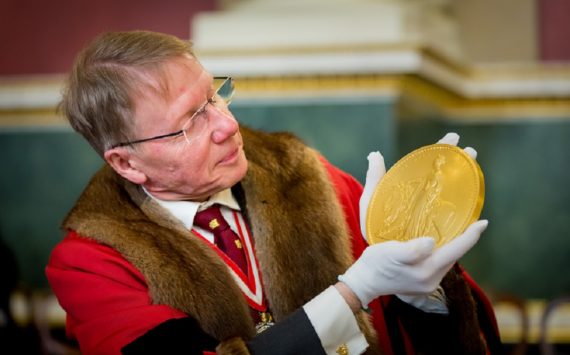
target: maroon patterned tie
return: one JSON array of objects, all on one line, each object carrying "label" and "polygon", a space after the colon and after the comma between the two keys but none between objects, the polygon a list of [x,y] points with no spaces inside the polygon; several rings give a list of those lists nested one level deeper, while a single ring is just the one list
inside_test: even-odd
[{"label": "maroon patterned tie", "polygon": [[236,233],[232,230],[227,222],[222,215],[220,210],[219,205],[214,205],[206,209],[197,213],[194,219],[194,224],[213,233],[216,246],[232,259],[235,264],[239,266],[246,276],[248,275],[247,268],[247,263],[243,247],[239,238]]}]

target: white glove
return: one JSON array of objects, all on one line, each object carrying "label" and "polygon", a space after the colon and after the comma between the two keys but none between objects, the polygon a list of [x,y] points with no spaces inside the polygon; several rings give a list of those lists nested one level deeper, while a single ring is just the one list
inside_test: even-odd
[{"label": "white glove", "polygon": [[[381,243],[367,248],[359,260],[343,275],[338,278],[347,284],[359,298],[363,305],[367,305],[371,299],[381,295],[394,293],[402,300],[426,311],[443,309],[437,304],[441,299],[441,292],[435,292],[441,280],[445,274],[457,260],[474,245],[486,227],[488,221],[479,221],[470,226],[462,236],[456,238],[467,238],[472,244],[467,243],[459,244],[454,248],[447,247],[443,250],[451,250],[437,264],[427,261],[440,254],[443,247],[436,252],[432,253],[435,243],[433,238],[419,238],[406,242],[391,242]],[[386,171],[383,156],[378,152],[372,152],[368,156],[369,167],[366,176],[365,186],[359,203],[361,232],[366,237],[365,224],[368,206],[375,189]],[[454,133],[449,133],[436,143],[457,145],[460,137]],[[424,274],[414,279],[399,278],[398,272],[407,273]],[[474,160],[478,154],[472,147],[464,149]],[[364,254],[378,255],[379,260],[366,261],[375,258]],[[370,278],[381,277],[375,282]],[[367,267],[371,267],[370,273],[366,272]],[[371,288],[367,284],[378,285]],[[423,267],[432,268],[421,271]],[[371,250],[381,249],[381,251],[368,251]],[[386,278],[390,281],[385,284]],[[441,263],[448,260],[446,264]]]},{"label": "white glove", "polygon": [[339,280],[345,283],[356,295],[364,306],[368,305],[377,296],[392,294],[424,295],[433,293],[444,276],[458,259],[462,257],[476,243],[489,222],[485,220],[475,222],[469,226],[465,232],[448,243],[434,250],[435,242],[432,237],[421,237],[404,242],[394,241],[378,243],[368,247],[359,258],[343,275],[339,276]]},{"label": "white glove", "polygon": [[378,152],[371,152],[368,156],[368,169],[366,175],[366,179],[363,192],[359,201],[360,219],[360,226],[362,235],[367,239],[366,228],[366,221],[367,211],[373,194],[379,182],[386,172],[385,164],[383,156]]},{"label": "white glove", "polygon": [[[459,139],[460,138],[458,134],[454,133],[447,133],[444,137],[437,142],[439,144],[447,144],[455,146],[457,146]],[[471,147],[467,147],[463,149],[472,159],[476,160],[477,156],[477,151]]]}]

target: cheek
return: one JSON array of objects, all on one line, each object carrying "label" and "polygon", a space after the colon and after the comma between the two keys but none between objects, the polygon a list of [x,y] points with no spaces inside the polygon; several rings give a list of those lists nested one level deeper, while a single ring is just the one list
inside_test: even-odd
[{"label": "cheek", "polygon": [[177,175],[184,162],[184,160],[180,158],[182,154],[176,150],[158,149],[147,152],[145,159],[145,164],[150,174],[152,174],[155,179],[161,176],[168,176],[171,180]]},{"label": "cheek", "polygon": [[212,168],[209,164],[209,160],[206,154],[202,154],[198,151],[195,150],[191,152],[187,152],[179,155],[173,163],[172,168],[178,171],[178,173],[184,176],[188,179],[195,181],[203,179],[209,177],[211,172]]}]

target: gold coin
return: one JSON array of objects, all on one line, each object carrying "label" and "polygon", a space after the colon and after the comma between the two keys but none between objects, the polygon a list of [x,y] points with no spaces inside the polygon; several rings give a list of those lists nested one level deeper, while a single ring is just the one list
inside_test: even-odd
[{"label": "gold coin", "polygon": [[373,193],[366,216],[366,228],[369,244],[392,240],[405,241],[422,236],[434,237],[437,246],[441,246],[463,232],[468,226],[479,218],[483,206],[484,196],[484,181],[483,174],[478,164],[462,149],[448,144],[434,144],[417,149],[400,159],[383,177]]}]

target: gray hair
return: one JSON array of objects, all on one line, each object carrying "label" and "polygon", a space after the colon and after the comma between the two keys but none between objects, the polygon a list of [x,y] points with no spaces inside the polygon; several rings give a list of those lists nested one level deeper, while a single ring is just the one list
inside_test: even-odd
[{"label": "gray hair", "polygon": [[130,32],[109,32],[98,36],[77,56],[67,81],[59,108],[64,113],[73,129],[82,135],[101,157],[113,144],[132,139],[134,106],[133,97],[147,80],[145,74],[157,72],[165,61],[173,58],[190,55],[194,56],[191,43],[170,35],[146,31],[134,31]]}]

